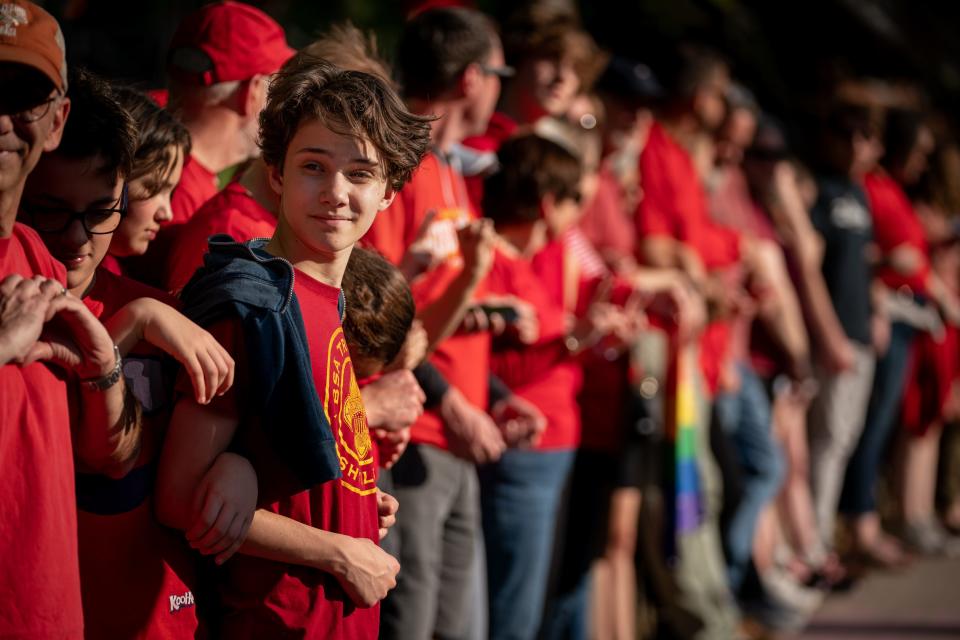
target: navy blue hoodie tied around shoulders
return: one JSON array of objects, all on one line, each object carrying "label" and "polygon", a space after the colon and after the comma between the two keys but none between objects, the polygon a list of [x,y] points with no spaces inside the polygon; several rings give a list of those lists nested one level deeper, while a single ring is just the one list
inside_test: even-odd
[{"label": "navy blue hoodie tied around shoulders", "polygon": [[[338,455],[332,432],[315,387],[302,315],[294,290],[295,272],[291,262],[265,252],[266,239],[260,238],[241,243],[224,234],[210,236],[204,262],[181,292],[182,312],[197,324],[208,327],[221,320],[232,318],[239,320],[243,332],[249,370],[249,383],[244,400],[244,416],[257,416],[281,460],[304,489],[341,477]],[[344,314],[344,299],[341,291],[338,307],[341,322]]]}]

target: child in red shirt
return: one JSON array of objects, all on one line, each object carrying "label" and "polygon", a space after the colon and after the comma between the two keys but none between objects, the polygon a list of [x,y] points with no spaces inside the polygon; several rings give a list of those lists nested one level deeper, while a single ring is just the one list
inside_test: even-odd
[{"label": "child in red shirt", "polygon": [[[44,157],[28,182],[23,205],[24,217],[36,227],[56,258],[68,265],[67,286],[108,329],[124,362],[123,372],[131,394],[125,410],[140,426],[139,452],[133,457],[129,471],[110,474],[79,472],[76,479],[80,572],[87,637],[194,638],[200,624],[194,608],[195,561],[185,541],[159,525],[153,517],[150,487],[169,411],[172,388],[169,367],[164,367],[163,350],[197,371],[192,375],[198,399],[229,388],[233,360],[210,336],[171,307],[177,303],[166,294],[100,268],[114,232],[126,214],[124,178],[131,172],[136,140],[132,121],[109,86],[85,73],[75,73],[71,80],[72,116],[59,150]],[[227,496],[232,486],[254,478],[248,463],[233,454],[223,454],[207,479],[220,496]],[[222,551],[200,539],[206,528],[198,508],[191,537],[202,552]],[[115,210],[101,203],[121,201]],[[125,615],[115,614],[119,604]]]},{"label": "child in red shirt", "polygon": [[[171,196],[182,175],[185,158],[189,156],[191,145],[189,132],[171,113],[160,107],[144,93],[125,87],[116,87],[116,98],[135,121],[137,133],[137,144],[132,170],[128,178],[128,210],[113,235],[109,254],[103,264],[117,273],[133,266],[134,276],[141,276],[137,269],[143,263],[128,259],[146,254],[162,226],[172,219]],[[147,274],[147,279],[156,280],[158,274]]]},{"label": "child in red shirt", "polygon": [[342,71],[304,53],[289,61],[273,81],[259,136],[271,184],[282,202],[273,239],[238,244],[214,237],[205,265],[182,294],[188,312],[205,321],[238,354],[238,389],[206,406],[182,397],[175,408],[160,470],[158,512],[168,524],[184,529],[188,524],[184,505],[217,455],[229,446],[248,453],[258,474],[260,509],[256,511],[241,554],[226,565],[218,580],[224,611],[221,633],[231,638],[268,637],[294,633],[317,638],[376,638],[380,600],[393,585],[398,563],[377,547],[381,519],[393,517],[378,507],[372,442],[350,355],[340,324],[344,302],[339,287],[354,244],[407,179],[427,147],[429,126],[426,119],[409,114],[386,83],[368,74]]}]

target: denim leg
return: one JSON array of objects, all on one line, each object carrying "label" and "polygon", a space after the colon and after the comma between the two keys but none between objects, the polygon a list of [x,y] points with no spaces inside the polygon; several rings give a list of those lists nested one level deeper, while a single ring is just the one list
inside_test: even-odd
[{"label": "denim leg", "polygon": [[573,463],[574,451],[530,451],[508,450],[498,462],[480,469],[482,514],[487,556],[488,586],[490,614],[490,639],[535,639],[542,616],[557,517],[558,501]]},{"label": "denim leg", "polygon": [[550,604],[550,610],[541,630],[540,637],[544,640],[588,640],[590,623],[589,616],[589,599],[591,588],[591,577],[589,573],[584,573],[577,584],[570,590],[552,600]]},{"label": "denim leg", "polygon": [[889,439],[897,420],[907,374],[907,367],[914,330],[903,323],[893,323],[889,347],[886,353],[878,360],[864,428],[860,439],[847,467],[840,506],[844,513],[853,516],[876,511],[874,488],[879,472],[879,466]]},{"label": "denim leg", "polygon": [[785,474],[785,463],[782,451],[772,435],[770,402],[762,383],[750,366],[742,364],[738,366],[742,386],[735,395],[718,399],[718,414],[731,438],[744,472],[743,492],[740,503],[730,520],[726,543],[731,587],[736,592],[740,587],[750,562],[756,523],[764,507],[777,495]]}]

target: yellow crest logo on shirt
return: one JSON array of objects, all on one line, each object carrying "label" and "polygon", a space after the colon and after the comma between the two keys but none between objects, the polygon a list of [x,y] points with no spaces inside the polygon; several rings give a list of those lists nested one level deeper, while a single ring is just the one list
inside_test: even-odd
[{"label": "yellow crest logo on shirt", "polygon": [[342,475],[341,482],[345,488],[361,495],[370,495],[376,491],[376,472],[373,455],[373,447],[363,403],[342,329],[338,327],[331,337],[326,370],[326,388],[324,396],[324,409],[335,438]]}]

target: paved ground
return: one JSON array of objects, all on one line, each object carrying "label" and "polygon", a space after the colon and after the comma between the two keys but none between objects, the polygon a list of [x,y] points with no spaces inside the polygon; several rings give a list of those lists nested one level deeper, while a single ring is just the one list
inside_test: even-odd
[{"label": "paved ground", "polygon": [[873,573],[863,579],[849,593],[832,595],[822,607],[807,630],[800,638],[806,640],[928,640],[960,639],[960,560],[930,559],[916,561],[906,570],[896,573]]}]

